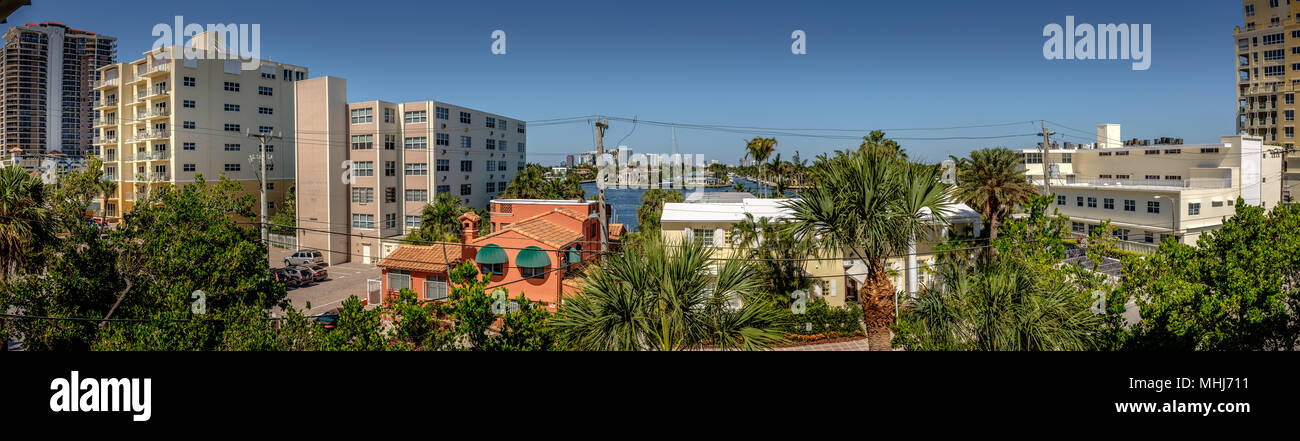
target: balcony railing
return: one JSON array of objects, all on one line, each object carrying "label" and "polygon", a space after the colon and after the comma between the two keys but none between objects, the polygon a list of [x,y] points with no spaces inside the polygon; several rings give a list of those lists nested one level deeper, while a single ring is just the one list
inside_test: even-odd
[{"label": "balcony railing", "polygon": [[1188,188],[1207,188],[1211,189],[1224,188],[1231,188],[1231,180],[1227,178],[1197,178],[1177,180],[1131,179],[1112,179],[1068,177],[1063,182],[1053,179],[1052,186],[1070,186],[1110,188],[1139,187],[1143,186],[1151,187]]},{"label": "balcony railing", "polygon": [[95,138],[92,144],[111,144],[117,142],[117,138],[115,137],[105,137]]},{"label": "balcony railing", "polygon": [[95,118],[93,124],[93,125],[98,126],[112,125],[116,124],[116,118]]},{"label": "balcony railing", "polygon": [[170,174],[167,172],[155,172],[149,175],[152,181],[170,181]]},{"label": "balcony railing", "polygon": [[112,79],[99,80],[92,83],[93,88],[97,88],[114,86],[118,86],[118,81],[117,77]]},{"label": "balcony railing", "polygon": [[93,105],[93,107],[103,107],[116,106],[119,100],[115,99],[100,100],[96,100]]}]

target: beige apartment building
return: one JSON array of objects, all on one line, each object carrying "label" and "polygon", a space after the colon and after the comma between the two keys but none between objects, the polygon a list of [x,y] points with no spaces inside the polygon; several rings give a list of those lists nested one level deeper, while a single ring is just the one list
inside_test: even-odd
[{"label": "beige apartment building", "polygon": [[[1296,145],[1296,94],[1300,86],[1300,2],[1276,0],[1244,0],[1243,5],[1244,26],[1237,26],[1233,32],[1235,46],[1237,77],[1237,111],[1235,125],[1238,133],[1260,137],[1266,146],[1280,146],[1291,150]],[[1287,154],[1283,165],[1285,185],[1284,201],[1290,201],[1300,184],[1300,156],[1293,152]],[[1276,155],[1280,155],[1280,149],[1268,148]]]},{"label": "beige apartment building", "polygon": [[[240,60],[219,59],[212,55],[204,59],[184,58],[182,48],[173,46],[143,53],[145,58],[101,67],[94,89],[101,97],[94,107],[100,116],[93,122],[97,137],[95,142],[105,163],[105,174],[118,183],[117,191],[103,202],[109,222],[116,222],[153,189],[166,185],[182,185],[193,182],[199,174],[210,184],[223,176],[242,184],[244,190],[256,196],[260,187],[259,160],[260,143],[245,132],[283,134],[283,138],[267,145],[267,215],[271,216],[282,202],[294,178],[294,84],[307,78],[306,67],[262,60],[257,68],[245,71]],[[190,45],[203,48],[204,35],[196,35]]]},{"label": "beige apartment building", "polygon": [[92,102],[97,96],[91,85],[98,77],[98,68],[113,63],[116,55],[116,39],[51,21],[10,27],[4,34],[0,55],[0,88],[3,92],[3,104],[0,108],[0,142],[3,146],[0,163],[21,165],[33,172],[46,159],[80,162],[86,152],[93,151]]},{"label": "beige apartment building", "polygon": [[[1054,207],[1072,220],[1072,233],[1083,235],[1092,231],[1100,222],[1109,219],[1122,248],[1148,253],[1167,237],[1193,244],[1199,235],[1218,228],[1224,218],[1234,215],[1236,199],[1240,197],[1248,204],[1272,208],[1282,200],[1282,163],[1280,157],[1266,153],[1261,138],[1243,135],[1223,136],[1218,144],[1160,144],[1149,142],[1121,144],[1119,125],[1099,125],[1097,144],[1051,149],[1045,153],[1040,149],[1022,149],[1027,174],[1034,184],[1055,195]],[[1045,165],[1051,177],[1043,188]]]},{"label": "beige apartment building", "polygon": [[331,264],[357,260],[370,265],[389,254],[406,234],[419,227],[422,208],[441,193],[453,194],[471,207],[482,208],[503,191],[526,162],[526,125],[520,120],[432,100],[401,103],[382,101],[347,102],[346,79],[326,76],[296,83],[296,93],[297,183],[297,208],[300,247],[322,250]]}]

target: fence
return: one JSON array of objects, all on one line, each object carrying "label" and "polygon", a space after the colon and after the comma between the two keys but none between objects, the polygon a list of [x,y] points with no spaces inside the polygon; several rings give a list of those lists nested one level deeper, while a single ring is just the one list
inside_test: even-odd
[{"label": "fence", "polygon": [[268,242],[271,246],[293,250],[298,248],[298,243],[296,235],[284,235],[268,233]]}]

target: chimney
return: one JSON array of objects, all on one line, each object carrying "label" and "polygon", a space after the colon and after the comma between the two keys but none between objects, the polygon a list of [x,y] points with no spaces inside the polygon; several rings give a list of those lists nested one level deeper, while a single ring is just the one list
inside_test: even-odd
[{"label": "chimney", "polygon": [[479,223],[481,219],[478,215],[472,212],[466,212],[458,218],[461,223],[462,231],[461,240],[463,244],[468,244],[477,238],[477,231]]}]

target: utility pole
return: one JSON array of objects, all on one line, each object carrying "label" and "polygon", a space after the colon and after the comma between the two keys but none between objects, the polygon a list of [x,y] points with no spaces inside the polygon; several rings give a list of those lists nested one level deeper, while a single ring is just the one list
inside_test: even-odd
[{"label": "utility pole", "polygon": [[1276,156],[1280,155],[1282,159],[1282,172],[1279,180],[1280,184],[1279,201],[1280,204],[1290,204],[1286,199],[1286,182],[1288,155],[1297,151],[1296,147],[1279,147],[1269,150],[1268,153],[1272,156]]},{"label": "utility pole", "polygon": [[[601,229],[601,250],[602,254],[608,252],[608,219],[606,211],[605,194],[605,182],[601,179],[597,179],[598,195],[598,205]],[[598,133],[597,142],[598,166],[603,168],[604,156],[603,138],[606,130],[609,126],[607,120],[598,117],[596,123]],[[597,174],[599,175],[599,169]]]},{"label": "utility pole", "polygon": [[258,139],[260,144],[258,156],[259,161],[260,191],[260,220],[259,224],[261,233],[261,238],[264,244],[268,244],[268,232],[267,225],[268,221],[267,214],[267,203],[266,148],[268,140],[277,140],[282,139],[282,136],[268,133],[259,133],[255,134],[246,129],[246,136]]},{"label": "utility pole", "polygon": [[1043,185],[1043,192],[1046,196],[1051,194],[1050,185],[1050,164],[1049,157],[1050,137],[1057,133],[1046,130],[1045,121],[1041,121],[1042,130],[1038,135],[1043,136],[1042,151],[1042,162],[1044,182]]}]

